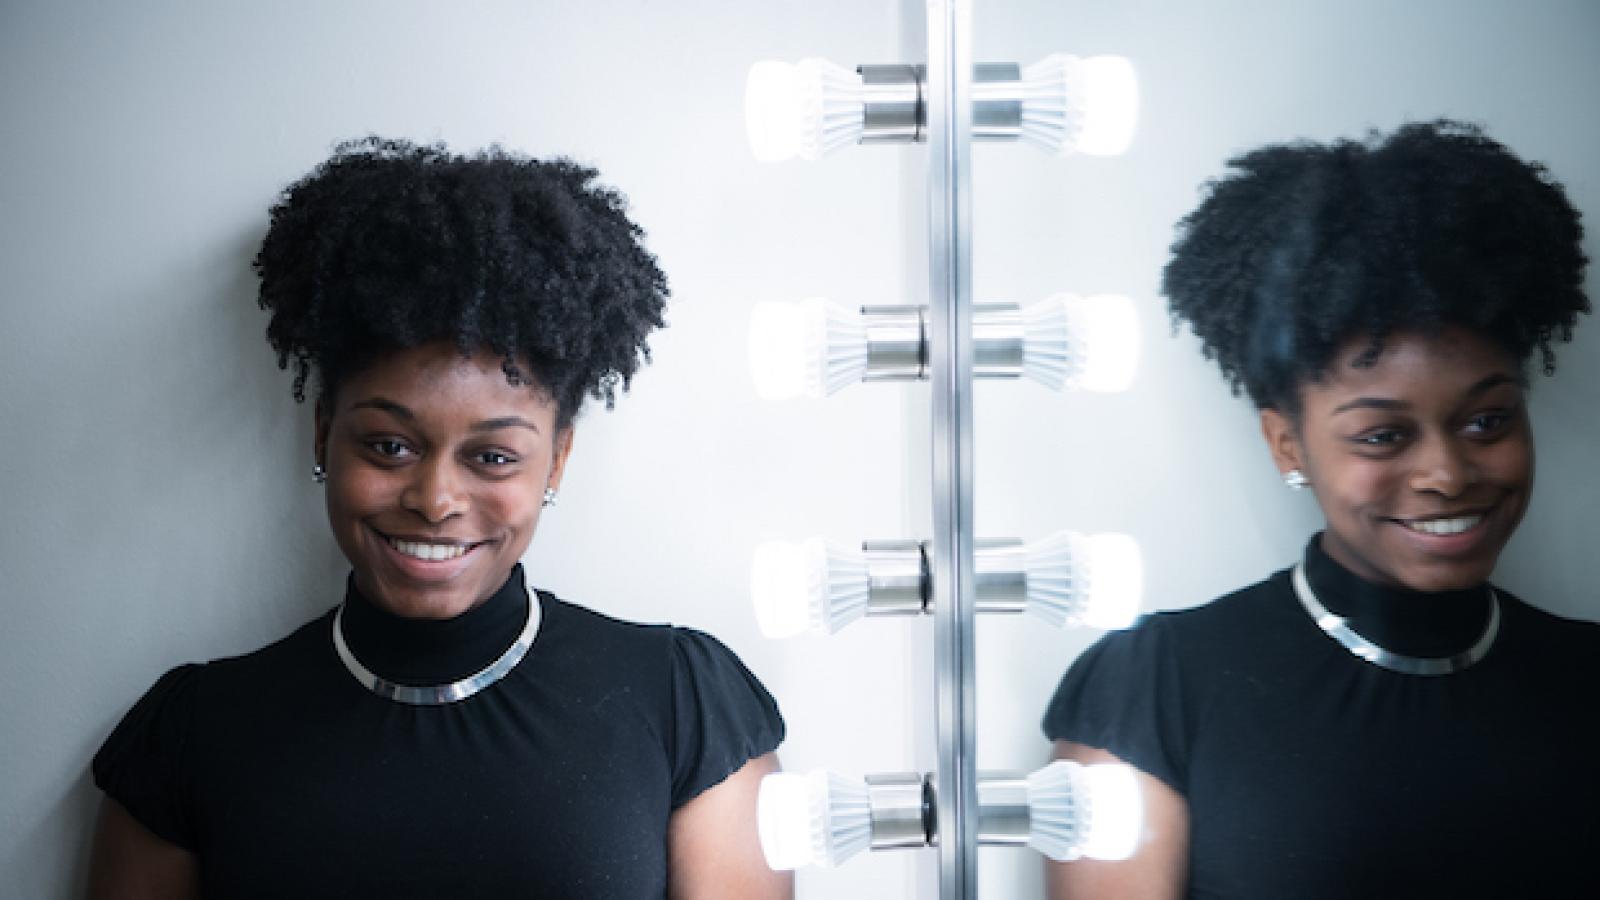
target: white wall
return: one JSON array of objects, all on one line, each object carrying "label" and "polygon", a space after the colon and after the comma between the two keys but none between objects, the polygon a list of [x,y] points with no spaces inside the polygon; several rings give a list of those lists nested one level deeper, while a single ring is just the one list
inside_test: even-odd
[{"label": "white wall", "polygon": [[[264,342],[249,264],[275,192],[326,155],[332,141],[369,132],[575,155],[627,191],[677,295],[653,365],[615,413],[586,416],[562,499],[528,557],[535,581],[617,616],[695,624],[723,636],[779,696],[791,728],[785,763],[861,772],[927,766],[925,623],[863,622],[836,638],[770,643],[757,636],[745,600],[745,561],[759,539],[824,533],[842,540],[904,535],[926,519],[924,390],[886,386],[853,388],[824,403],[758,404],[744,374],[743,325],[752,300],[822,294],[854,302],[916,298],[923,285],[920,151],[870,148],[809,165],[758,166],[743,147],[742,75],[752,59],[824,55],[844,63],[912,60],[919,45],[916,0],[480,2],[11,2],[0,6],[0,443],[0,761],[0,897],[76,897],[93,801],[87,760],[119,715],[168,665],[252,649],[335,603],[343,570],[310,481],[308,410],[295,406]],[[1600,216],[1597,7],[1587,2],[1049,2],[998,0],[974,4],[980,59],[1030,61],[1054,50],[1127,53],[1143,69],[1146,121],[1133,153],[1119,160],[1049,160],[1024,147],[982,147],[976,160],[978,295],[1029,300],[1062,288],[1128,291],[1145,311],[1146,365],[1135,391],[1118,397],[1059,396],[1025,384],[984,385],[978,395],[979,533],[1032,537],[1061,527],[1132,532],[1146,544],[1152,606],[1191,605],[1281,565],[1316,524],[1312,509],[1277,486],[1244,402],[1230,398],[1187,338],[1171,339],[1154,289],[1173,223],[1228,154],[1272,138],[1333,136],[1438,113],[1480,118],[1513,147],[1550,162],[1580,206]],[[1599,438],[1600,327],[1590,322],[1533,399],[1541,433],[1541,480],[1532,513],[1501,570],[1505,584],[1556,610],[1600,618],[1573,562],[1598,549],[1582,514],[1600,500],[1589,454]],[[1013,621],[986,622],[980,637],[981,765],[1030,768],[1046,754],[1036,723],[1051,685],[1091,635],[1050,633]],[[802,898],[925,898],[928,854],[882,854],[801,878]],[[1020,850],[984,853],[984,896],[1005,900],[1035,891],[1037,862]]]},{"label": "white wall", "polygon": [[[979,5],[975,42],[980,58],[1030,61],[1053,51],[1127,54],[1139,67],[1145,101],[1140,133],[1129,155],[1114,159],[1051,160],[1023,147],[981,146],[975,174],[975,279],[979,298],[1035,299],[1057,290],[1126,292],[1143,313],[1144,365],[1132,391],[1115,396],[1056,395],[1029,384],[985,384],[977,391],[977,520],[979,535],[1035,537],[1060,528],[1127,531],[1141,541],[1147,560],[1148,608],[1189,607],[1291,563],[1321,521],[1312,499],[1283,489],[1261,441],[1248,400],[1233,398],[1190,334],[1173,337],[1157,286],[1176,220],[1196,205],[1199,186],[1236,153],[1273,140],[1359,136],[1368,126],[1389,129],[1404,120],[1450,116],[1479,121],[1517,152],[1546,161],[1589,220],[1588,254],[1600,256],[1600,4],[1581,0],[1516,3],[1487,0],[1268,2],[1264,0],[1009,0]],[[1530,514],[1502,561],[1496,580],[1542,607],[1573,616],[1600,620],[1600,600],[1585,565],[1600,549],[1591,521],[1600,500],[1594,449],[1600,442],[1600,322],[1586,321],[1560,356],[1556,377],[1537,380],[1530,400],[1539,442],[1539,475]],[[981,620],[979,635],[980,766],[1029,769],[1049,752],[1038,727],[1044,704],[1066,666],[1094,634],[1049,632],[1023,620]],[[982,854],[982,897],[998,900],[1039,895],[1037,861],[1022,852],[995,849]]]}]

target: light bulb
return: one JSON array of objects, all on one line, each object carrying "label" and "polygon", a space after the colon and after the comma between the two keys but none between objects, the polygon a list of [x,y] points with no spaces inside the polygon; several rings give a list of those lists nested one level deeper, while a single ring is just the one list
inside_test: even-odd
[{"label": "light bulb", "polygon": [[1130,61],[1118,56],[1097,56],[1084,59],[1066,54],[1055,54],[1023,69],[1020,90],[1022,98],[1022,137],[1060,156],[1078,152],[1105,157],[1124,153],[1132,141],[1138,120],[1139,96],[1137,75]]},{"label": "light bulb", "polygon": [[1114,629],[1130,626],[1138,615],[1142,598],[1142,559],[1137,543],[1126,535],[1111,533],[1083,535],[1063,530],[1025,546],[1026,610],[1056,626]]},{"label": "light bulb", "polygon": [[795,304],[760,302],[753,307],[749,333],[749,363],[757,393],[765,399],[785,399],[800,396],[822,398],[861,380],[868,367],[868,350],[865,319],[860,312],[822,298],[810,298]]},{"label": "light bulb", "polygon": [[1084,857],[1105,860],[1127,859],[1135,851],[1143,826],[1142,802],[1133,768],[1119,764],[1083,765],[1071,760],[1058,760],[1027,776],[1027,796],[1030,814],[1028,845],[1054,860],[1069,861]]},{"label": "light bulb", "polygon": [[775,541],[758,545],[752,565],[751,584],[759,628],[765,636],[778,640],[807,632],[830,634],[866,614],[870,591],[867,560],[864,554],[819,538],[812,538],[798,543]]},{"label": "light bulb", "polygon": [[870,844],[872,835],[871,807],[866,782],[819,769],[803,775],[795,773],[773,773],[764,777],[758,791],[758,831],[764,855],[771,869],[787,870],[809,865],[836,866],[863,850]]},{"label": "light bulb", "polygon": [[1064,380],[1068,388],[1107,393],[1127,390],[1137,370],[1139,355],[1139,322],[1134,306],[1128,298],[1117,295],[1100,295],[1083,297],[1067,294],[1051,298],[1063,305],[1068,321],[1070,365]]},{"label": "light bulb", "polygon": [[751,66],[746,85],[746,126],[751,150],[758,160],[769,162],[798,157],[811,160],[858,141],[864,131],[865,111],[861,74],[823,59],[811,58],[796,64],[765,60]]}]

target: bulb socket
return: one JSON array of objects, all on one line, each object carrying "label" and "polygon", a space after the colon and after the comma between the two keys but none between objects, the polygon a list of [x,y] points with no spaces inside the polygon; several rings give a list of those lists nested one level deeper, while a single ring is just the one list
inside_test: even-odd
[{"label": "bulb socket", "polygon": [[923,776],[916,773],[886,773],[865,776],[871,814],[871,846],[872,850],[923,847],[928,845],[934,814],[932,793]]},{"label": "bulb socket", "polygon": [[[926,68],[920,65],[888,64],[863,64],[855,69],[861,77],[860,97],[863,105],[863,130],[858,142],[864,144],[899,144],[924,142],[927,138],[927,119],[925,94]],[[981,63],[974,65],[972,83],[972,138],[978,141],[1016,141],[1022,134],[1023,103],[1021,66],[1015,63]]]}]

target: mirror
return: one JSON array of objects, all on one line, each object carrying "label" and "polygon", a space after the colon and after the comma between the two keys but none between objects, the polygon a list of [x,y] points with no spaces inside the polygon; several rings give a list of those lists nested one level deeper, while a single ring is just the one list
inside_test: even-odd
[{"label": "mirror", "polygon": [[[1060,290],[1125,292],[1139,303],[1145,347],[1133,389],[1121,395],[1053,394],[1025,382],[977,386],[977,534],[1031,538],[1060,528],[1125,531],[1139,539],[1146,563],[1146,610],[1193,606],[1257,581],[1295,561],[1322,520],[1312,497],[1283,489],[1248,400],[1233,397],[1190,333],[1173,334],[1158,284],[1177,221],[1198,203],[1201,183],[1222,173],[1226,158],[1255,146],[1302,137],[1325,140],[1441,115],[1475,121],[1519,154],[1546,162],[1581,212],[1600,211],[1600,187],[1588,173],[1600,147],[1600,129],[1586,113],[1598,98],[1600,13],[1579,3],[1542,7],[1537,15],[1492,2],[1261,4],[1042,3],[1021,0],[977,9],[975,40],[980,59],[1031,59],[1051,51],[1124,54],[1139,67],[1143,105],[1139,133],[1125,157],[1055,160],[1011,146],[979,146],[974,158],[976,299],[1034,299]],[[1582,323],[1552,379],[1535,378],[1530,404],[1539,444],[1539,475],[1529,513],[1497,569],[1496,582],[1554,612],[1577,618],[1600,619],[1600,608],[1574,560],[1593,552],[1576,537],[1600,493],[1582,457],[1600,436],[1600,327]],[[979,767],[1028,769],[1048,756],[1039,721],[1062,673],[1097,633],[1045,630],[1027,618],[988,618],[979,621]],[[1044,895],[1037,855],[997,847],[980,851],[980,896],[994,900]],[[1584,245],[1595,255],[1593,228]]]}]

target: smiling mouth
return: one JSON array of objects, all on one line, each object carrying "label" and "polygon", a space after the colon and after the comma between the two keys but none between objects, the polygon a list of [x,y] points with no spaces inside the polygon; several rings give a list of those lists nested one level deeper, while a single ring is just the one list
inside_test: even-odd
[{"label": "smiling mouth", "polygon": [[1423,534],[1444,536],[1460,534],[1470,530],[1480,524],[1485,518],[1484,514],[1479,513],[1452,517],[1408,520],[1398,519],[1394,521],[1408,529]]},{"label": "smiling mouth", "polygon": [[387,544],[399,554],[422,561],[433,562],[447,561],[460,558],[480,546],[484,542],[452,542],[440,543],[404,540],[380,533],[380,535]]}]

